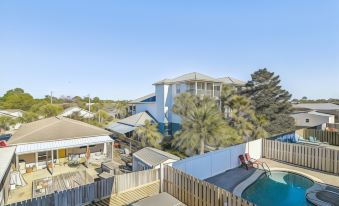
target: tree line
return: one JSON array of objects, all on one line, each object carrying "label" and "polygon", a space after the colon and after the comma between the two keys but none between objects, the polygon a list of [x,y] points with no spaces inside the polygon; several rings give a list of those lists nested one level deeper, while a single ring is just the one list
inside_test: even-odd
[{"label": "tree line", "polygon": [[[35,98],[30,94],[26,92],[21,88],[16,88],[7,91],[0,99],[0,109],[18,109],[23,111],[23,116],[15,119],[5,116],[0,116],[0,128],[3,130],[8,130],[10,126],[19,123],[28,123],[39,119],[51,117],[59,115],[67,108],[76,106],[86,110],[88,110],[88,105],[85,104],[89,102],[89,97],[83,97],[77,96],[71,97],[69,96],[53,97],[51,102],[51,96],[47,95],[43,98]],[[98,126],[104,126],[115,118],[123,118],[127,116],[128,101],[124,101],[102,100],[96,97],[90,99],[91,105],[91,110],[96,116],[90,119],[84,118],[78,113],[74,113],[71,118],[86,122]],[[114,116],[110,115],[108,111],[113,111]]]}]

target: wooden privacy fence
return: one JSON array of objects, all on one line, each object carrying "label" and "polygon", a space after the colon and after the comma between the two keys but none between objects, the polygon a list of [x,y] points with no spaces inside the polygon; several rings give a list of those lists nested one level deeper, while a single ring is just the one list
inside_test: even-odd
[{"label": "wooden privacy fence", "polygon": [[336,174],[339,174],[339,151],[337,150],[329,149],[324,147],[314,146],[308,146],[300,144],[289,143],[271,140],[263,139],[263,157],[267,158],[281,161],[301,166],[323,171]]},{"label": "wooden privacy fence", "polygon": [[204,205],[215,206],[222,206],[226,205],[231,206],[253,206],[254,204],[225,190],[207,182],[196,178],[172,167],[166,166],[165,165],[164,169],[163,190],[179,200],[180,201],[189,206],[200,206]]},{"label": "wooden privacy fence", "polygon": [[303,136],[306,140],[307,139],[312,136],[312,137],[316,137],[317,140],[322,142],[326,142],[330,144],[331,145],[339,146],[339,132],[326,131],[313,129],[304,129],[303,132]]},{"label": "wooden privacy fence", "polygon": [[160,170],[158,169],[150,169],[152,170],[147,170],[129,173],[118,175],[115,176],[113,193],[120,193],[127,190],[136,188],[137,187],[160,180]]},{"label": "wooden privacy fence", "polygon": [[107,178],[109,179],[104,179],[90,184],[84,185],[74,188],[57,192],[43,196],[15,203],[8,205],[9,206],[37,206],[35,205],[42,206],[77,206],[89,204],[94,201],[100,200],[111,196],[112,192],[113,182],[113,178]]}]

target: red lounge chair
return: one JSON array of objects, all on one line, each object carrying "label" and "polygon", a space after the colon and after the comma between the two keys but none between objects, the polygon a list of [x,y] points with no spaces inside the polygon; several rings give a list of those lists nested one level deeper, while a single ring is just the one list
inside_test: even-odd
[{"label": "red lounge chair", "polygon": [[259,165],[262,165],[264,163],[261,161],[257,160],[250,157],[249,153],[245,153],[245,157],[246,161],[250,162],[251,164],[252,162],[252,165],[256,164],[259,168]]},{"label": "red lounge chair", "polygon": [[253,164],[245,159],[244,155],[239,155],[239,159],[242,165],[246,167],[247,171],[249,168],[253,168]]}]

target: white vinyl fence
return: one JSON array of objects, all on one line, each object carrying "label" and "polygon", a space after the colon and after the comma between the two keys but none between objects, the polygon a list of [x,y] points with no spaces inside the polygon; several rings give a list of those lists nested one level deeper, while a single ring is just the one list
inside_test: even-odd
[{"label": "white vinyl fence", "polygon": [[202,155],[199,155],[184,159],[173,163],[173,167],[193,176],[200,179],[205,179],[214,176],[223,172],[227,170],[235,168],[240,166],[240,162],[238,156],[245,153],[249,153],[252,158],[258,159],[262,157],[262,139],[259,139],[242,144],[229,147],[215,151],[210,152]]}]

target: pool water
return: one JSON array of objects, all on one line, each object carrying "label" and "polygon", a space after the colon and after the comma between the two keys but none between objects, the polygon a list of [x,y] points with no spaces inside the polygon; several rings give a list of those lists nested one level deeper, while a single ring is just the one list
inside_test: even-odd
[{"label": "pool water", "polygon": [[269,206],[273,205],[278,206],[307,206],[312,204],[307,201],[305,195],[307,189],[313,186],[314,182],[311,180],[303,176],[294,173],[278,171],[274,171],[269,175],[263,175],[255,182],[247,188],[245,190],[242,194],[242,197],[254,203],[259,206]]}]

